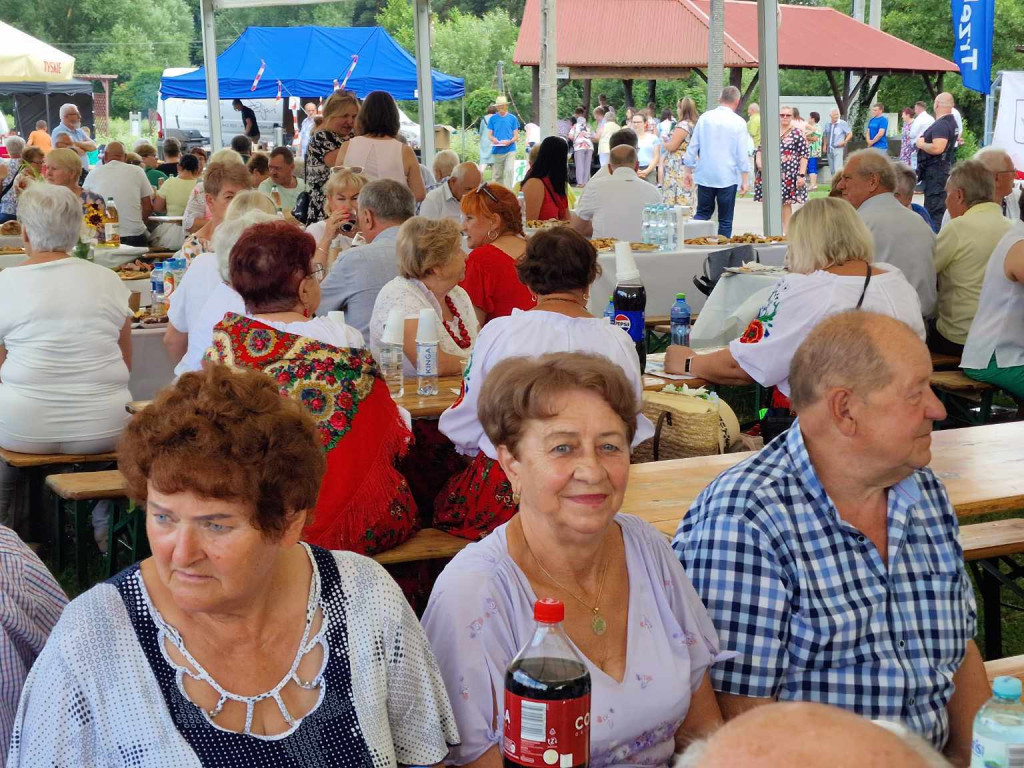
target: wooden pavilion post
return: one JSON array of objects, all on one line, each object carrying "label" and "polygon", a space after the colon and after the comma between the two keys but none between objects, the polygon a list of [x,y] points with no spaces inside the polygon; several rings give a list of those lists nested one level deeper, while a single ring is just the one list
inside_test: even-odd
[{"label": "wooden pavilion post", "polygon": [[624,89],[625,101],[625,108],[634,107],[633,86],[633,79],[623,79],[622,81]]}]

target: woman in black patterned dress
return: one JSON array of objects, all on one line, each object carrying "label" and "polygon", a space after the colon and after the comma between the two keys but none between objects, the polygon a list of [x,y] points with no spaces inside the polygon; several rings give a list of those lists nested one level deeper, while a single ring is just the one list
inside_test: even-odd
[{"label": "woman in black patterned dress", "polygon": [[353,93],[345,91],[337,91],[324,104],[322,122],[314,130],[309,142],[304,160],[305,182],[310,196],[306,225],[327,219],[325,186],[335,163],[340,147],[354,135],[355,120],[359,110],[359,101]]},{"label": "woman in black patterned dress", "polygon": [[[782,215],[783,231],[787,231],[793,204],[804,204],[807,200],[806,173],[809,156],[809,145],[802,132],[793,126],[793,108],[784,105],[780,110],[780,123],[781,137],[780,141],[782,197]],[[762,153],[759,147],[756,157],[755,201],[762,201]]]}]

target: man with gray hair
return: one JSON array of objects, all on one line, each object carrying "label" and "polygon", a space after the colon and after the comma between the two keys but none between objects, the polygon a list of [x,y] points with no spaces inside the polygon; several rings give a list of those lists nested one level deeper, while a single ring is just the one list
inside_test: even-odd
[{"label": "man with gray hair", "polygon": [[84,168],[88,168],[86,155],[96,150],[98,146],[85,132],[82,128],[80,111],[74,103],[66,103],[59,109],[60,122],[51,133],[51,140],[54,147],[58,146],[58,137],[62,135],[68,135],[71,142],[69,147],[78,153],[82,160]]},{"label": "man with gray hair", "polygon": [[106,200],[113,199],[118,211],[119,223],[118,228],[121,241],[124,245],[148,246],[148,234],[146,223],[152,211],[152,196],[154,191],[142,167],[125,163],[126,155],[124,145],[119,142],[110,142],[105,149],[103,163],[90,171],[83,183],[83,188],[99,195]]},{"label": "man with gray hair", "polygon": [[440,184],[428,192],[420,206],[419,215],[430,218],[450,218],[458,222],[461,218],[461,200],[464,194],[477,188],[483,179],[476,163],[467,162],[458,165],[451,171],[451,175]]},{"label": "man with gray hair", "polygon": [[923,317],[930,317],[934,311],[936,300],[936,277],[934,264],[935,234],[923,220],[901,204],[894,196],[897,180],[896,169],[885,154],[871,150],[861,150],[850,155],[836,185],[845,199],[856,208],[860,217],[871,232],[875,250],[875,261],[891,264],[899,268],[918,293]]},{"label": "man with gray hair", "polygon": [[946,183],[946,207],[952,219],[940,231],[936,242],[935,267],[939,279],[937,313],[934,326],[929,328],[929,348],[935,353],[961,356],[977,309],[986,268],[996,246],[1012,225],[994,201],[995,183],[991,171],[977,159],[956,164]]},{"label": "man with gray hair", "polygon": [[1020,204],[1021,190],[1016,188],[1014,183],[1016,174],[1014,162],[1010,155],[1002,148],[989,146],[978,151],[975,156],[990,172],[994,179],[994,196],[993,201],[1000,205],[1004,216],[1013,222],[1021,220],[1021,208]]},{"label": "man with gray hair", "polygon": [[747,192],[749,167],[747,123],[736,113],[741,98],[739,88],[728,86],[722,90],[719,106],[702,114],[693,129],[683,161],[686,186],[697,183],[697,209],[694,220],[710,220],[717,206],[718,216],[718,235],[731,237],[736,194],[741,196]]},{"label": "man with gray hair", "polygon": [[738,655],[711,668],[711,681],[725,720],[774,701],[809,701],[833,705],[872,719],[899,720],[961,766],[969,762],[973,717],[990,694],[982,659],[975,644],[976,616],[973,588],[964,566],[956,513],[940,480],[929,468],[932,424],[945,418],[945,410],[930,387],[931,362],[928,350],[910,327],[891,317],[852,309],[821,321],[797,349],[790,366],[791,404],[798,417],[790,428],[758,453],[724,472],[702,492],[679,525],[673,545],[719,634],[720,644]]},{"label": "man with gray hair", "polygon": [[358,208],[358,225],[366,244],[352,248],[340,254],[321,284],[321,300],[317,315],[324,316],[330,311],[341,310],[346,313],[346,323],[360,331],[365,339],[369,339],[369,325],[376,298],[382,287],[398,275],[397,260],[397,236],[400,225],[415,215],[416,203],[409,186],[386,178],[368,183],[359,191]]},{"label": "man with gray hair", "polygon": [[908,164],[895,160],[893,165],[896,176],[896,187],[894,191],[894,196],[903,206],[918,214],[934,234],[934,226],[928,211],[921,205],[913,201],[918,180],[916,171]]},{"label": "man with gray hair", "polygon": [[571,226],[583,235],[637,242],[642,238],[643,211],[647,206],[661,204],[661,195],[657,188],[642,181],[637,174],[637,150],[629,145],[620,145],[611,150],[609,164],[610,176],[599,179],[592,179],[585,187],[571,218]]}]

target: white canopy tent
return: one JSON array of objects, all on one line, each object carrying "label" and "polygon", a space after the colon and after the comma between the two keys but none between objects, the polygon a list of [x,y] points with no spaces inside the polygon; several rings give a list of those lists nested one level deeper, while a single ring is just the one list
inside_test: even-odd
[{"label": "white canopy tent", "polygon": [[5,23],[0,22],[0,40],[4,41],[0,49],[0,82],[59,82],[71,80],[74,72],[75,58]]}]

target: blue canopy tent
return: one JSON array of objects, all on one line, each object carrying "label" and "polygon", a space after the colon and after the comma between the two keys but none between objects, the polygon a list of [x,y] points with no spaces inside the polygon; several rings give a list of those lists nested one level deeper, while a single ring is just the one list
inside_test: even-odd
[{"label": "blue canopy tent", "polygon": [[[343,81],[355,54],[360,58],[345,87],[362,97],[375,90],[387,91],[397,100],[412,100],[418,98],[416,60],[396,43],[384,29],[379,27],[343,28],[303,26],[299,27],[248,27],[234,43],[216,58],[219,97],[225,99],[243,98],[264,99],[277,97],[279,80],[283,96],[328,96],[336,84]],[[186,74],[161,79],[161,91],[164,98],[207,99],[205,67]],[[434,100],[441,101],[458,99],[465,95],[465,79],[430,70]],[[262,63],[266,65],[255,90],[253,84]]]}]

